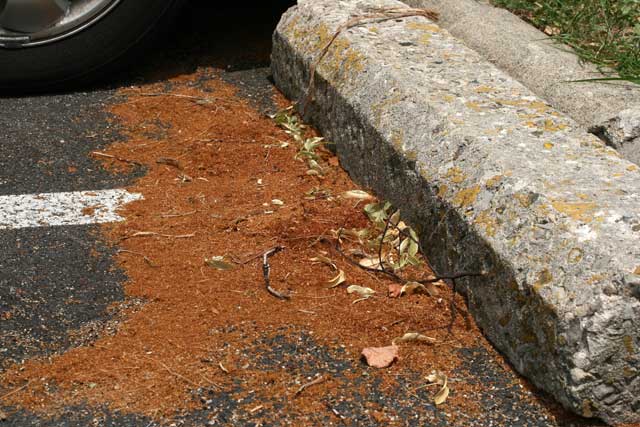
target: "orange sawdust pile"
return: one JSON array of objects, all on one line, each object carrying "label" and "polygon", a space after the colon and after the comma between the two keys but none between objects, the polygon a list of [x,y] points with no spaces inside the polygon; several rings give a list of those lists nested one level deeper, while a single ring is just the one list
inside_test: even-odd
[{"label": "orange sawdust pile", "polygon": [[[234,88],[216,79],[196,86],[197,75],[173,79],[170,93],[160,84],[123,90],[126,100],[111,109],[125,129],[126,140],[107,148],[105,162],[123,166],[119,159],[144,165],[148,172],[127,190],[143,194],[145,199],[128,205],[121,213],[127,221],[103,227],[104,233],[120,250],[116,260],[130,278],[125,285],[127,297],[146,300],[144,307],[123,317],[115,334],[44,360],[32,360],[8,370],[3,376],[4,384],[26,387],[8,397],[8,404],[53,414],[65,406],[82,402],[157,417],[169,416],[199,406],[191,391],[200,388],[224,389],[237,376],[257,387],[275,373],[244,375],[232,356],[213,361],[210,356],[226,344],[212,329],[251,322],[258,330],[291,325],[312,331],[316,339],[329,343],[342,342],[355,361],[363,347],[386,345],[409,330],[422,332],[438,340],[437,345],[403,344],[400,360],[388,370],[397,374],[408,368],[427,374],[436,368],[448,373],[459,364],[456,348],[487,344],[469,321],[458,296],[458,314],[449,334],[451,292],[445,288],[438,299],[424,294],[392,299],[385,297],[390,280],[355,267],[336,254],[321,236],[331,236],[331,229],[368,227],[368,221],[362,212],[363,203],[339,197],[307,198],[310,192],[334,195],[357,188],[329,151],[321,151],[325,177],[308,175],[306,163],[294,160],[298,147],[273,121],[236,96]],[[328,266],[308,261],[322,250],[347,274],[349,284],[372,287],[378,296],[354,305],[343,286],[327,290],[327,282],[334,274]],[[260,253],[279,244],[286,249],[270,258],[272,287],[291,296],[289,301],[278,300],[264,289]],[[331,386],[331,380],[308,389],[295,405],[317,411],[314,395]],[[475,404],[458,397],[471,388],[460,381],[448,404],[464,406],[467,414]],[[235,268],[221,271],[204,264],[212,256],[222,256]],[[289,393],[296,391],[274,386],[272,393]]]}]

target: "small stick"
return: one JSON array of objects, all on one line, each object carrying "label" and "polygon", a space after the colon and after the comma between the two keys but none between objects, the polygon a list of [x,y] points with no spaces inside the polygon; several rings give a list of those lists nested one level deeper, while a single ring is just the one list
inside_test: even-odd
[{"label": "small stick", "polygon": [[378,250],[378,257],[380,270],[385,271],[386,271],[385,267],[384,266],[382,256],[382,252],[384,244],[384,241],[386,237],[391,221],[392,216],[398,211],[394,211],[394,213],[388,217],[387,221],[386,221],[384,230],[381,239],[380,244]]},{"label": "small stick", "polygon": [[160,216],[163,218],[171,218],[189,216],[195,214],[199,211],[195,210],[194,211],[178,214],[161,214]]},{"label": "small stick", "polygon": [[270,284],[270,265],[268,261],[269,257],[283,250],[284,248],[280,246],[277,246],[263,253],[263,275],[266,289],[269,293],[277,298],[285,300],[289,300],[291,298],[289,296],[281,293],[272,288]]},{"label": "small stick", "polygon": [[143,257],[144,260],[149,266],[153,267],[157,267],[147,256],[141,253],[128,250],[119,249],[117,252],[118,253],[127,253],[137,255]]},{"label": "small stick", "polygon": [[222,100],[219,98],[206,98],[194,96],[180,94],[166,93],[139,93],[136,95],[147,97],[173,97],[186,99],[199,102],[207,103],[211,104],[215,100]]},{"label": "small stick", "polygon": [[130,236],[125,237],[127,238],[132,237],[147,237],[156,236],[168,238],[173,238],[177,239],[190,238],[195,237],[196,234],[194,233],[182,235],[174,235],[164,234],[153,232],[143,231],[139,231],[141,232],[137,232]]},{"label": "small stick", "polygon": [[1,401],[10,396],[24,389],[29,385],[31,381],[28,381],[27,383],[17,388],[12,391],[7,393],[0,397],[0,401]]},{"label": "small stick", "polygon": [[[169,373],[196,387],[200,389],[201,385],[190,379],[179,373],[172,370],[164,363],[159,360],[149,357],[145,356],[146,358],[159,364],[160,365]],[[212,385],[216,386],[218,385],[214,384]]]},{"label": "small stick", "polygon": [[302,393],[303,391],[312,386],[315,385],[319,384],[325,381],[325,380],[322,376],[318,376],[318,377],[311,381],[307,383],[302,385],[296,392],[293,397],[296,397]]},{"label": "small stick", "polygon": [[105,153],[95,151],[90,153],[90,154],[94,156],[107,158],[115,160],[126,163],[133,164],[137,166],[144,166],[139,162],[119,157]]}]

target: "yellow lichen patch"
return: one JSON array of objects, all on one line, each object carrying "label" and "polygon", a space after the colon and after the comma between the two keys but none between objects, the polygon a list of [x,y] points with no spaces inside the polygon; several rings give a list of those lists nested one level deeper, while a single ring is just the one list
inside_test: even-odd
[{"label": "yellow lichen patch", "polygon": [[311,29],[303,24],[298,26],[299,18],[297,15],[289,24],[287,28],[287,32],[293,34],[292,40],[295,44],[300,46],[302,45],[306,46],[315,51],[322,49],[328,44],[332,37],[332,36],[328,28],[323,24],[319,24],[315,29]]},{"label": "yellow lichen patch", "polygon": [[536,293],[543,287],[552,282],[553,278],[553,276],[546,268],[538,273],[536,281],[534,282],[533,289]]},{"label": "yellow lichen patch", "polygon": [[475,89],[475,92],[480,93],[489,93],[496,92],[496,89],[485,85],[481,85]]},{"label": "yellow lichen patch", "polygon": [[539,101],[515,100],[496,99],[495,102],[503,105],[517,107],[524,107],[529,108],[535,111],[539,114],[544,114],[551,108],[543,102]]},{"label": "yellow lichen patch", "polygon": [[503,178],[503,176],[501,175],[495,175],[487,180],[486,183],[486,187],[492,189],[497,187]]},{"label": "yellow lichen patch", "polygon": [[487,236],[494,237],[496,233],[498,225],[495,218],[495,214],[489,210],[485,210],[480,213],[477,217],[474,222],[483,228]]},{"label": "yellow lichen patch", "polygon": [[532,198],[529,194],[521,193],[516,193],[512,196],[519,202],[521,206],[526,208],[530,207],[533,202]]},{"label": "yellow lichen patch", "polygon": [[494,129],[487,129],[483,131],[483,134],[491,136],[499,135],[503,130],[502,126]]},{"label": "yellow lichen patch", "polygon": [[536,128],[537,126],[537,124],[535,122],[531,121],[527,121],[523,124],[526,126],[530,128]]},{"label": "yellow lichen patch", "polygon": [[625,348],[629,354],[634,354],[634,349],[633,340],[631,336],[630,336],[627,335],[623,337],[623,341]]},{"label": "yellow lichen patch", "polygon": [[579,248],[572,248],[569,252],[567,257],[567,261],[571,264],[575,264],[579,263],[582,259],[584,254],[583,250]]},{"label": "yellow lichen patch", "polygon": [[626,378],[630,378],[635,377],[635,376],[637,372],[633,369],[627,366],[625,366],[623,370],[623,374],[625,377]]},{"label": "yellow lichen patch", "polygon": [[453,200],[454,205],[461,207],[466,207],[474,203],[480,191],[480,187],[474,186],[462,190],[457,193]]},{"label": "yellow lichen patch", "polygon": [[382,118],[382,114],[386,111],[392,106],[399,103],[402,99],[402,96],[399,94],[394,94],[394,95],[386,99],[378,104],[373,105],[372,108],[374,112],[376,125],[380,126]]},{"label": "yellow lichen patch", "polygon": [[378,34],[379,32],[379,28],[374,26],[372,28],[371,26],[368,30],[373,33]]},{"label": "yellow lichen patch", "polygon": [[406,24],[406,28],[410,30],[417,30],[435,32],[439,32],[442,30],[437,26],[438,25],[421,22],[410,22]]},{"label": "yellow lichen patch", "polygon": [[627,167],[626,170],[631,172],[636,171],[638,170],[638,166],[634,165],[631,165]]},{"label": "yellow lichen patch", "polygon": [[432,35],[428,33],[425,33],[421,35],[418,41],[419,43],[420,44],[425,46],[429,45]]},{"label": "yellow lichen patch", "polygon": [[449,103],[452,103],[455,99],[455,97],[451,95],[447,94],[442,96],[442,99]]},{"label": "yellow lichen patch", "polygon": [[559,200],[553,200],[551,203],[555,210],[564,214],[575,220],[587,223],[593,221],[593,214],[598,207],[598,205],[592,202],[567,202]]},{"label": "yellow lichen patch", "polygon": [[391,137],[391,141],[395,149],[399,152],[403,152],[404,150],[404,130],[400,129],[401,130],[393,130],[392,133]]},{"label": "yellow lichen patch", "polygon": [[577,193],[576,196],[582,200],[590,200],[590,196],[584,193]]},{"label": "yellow lichen patch", "polygon": [[454,167],[450,168],[445,175],[445,178],[454,183],[461,183],[466,179],[466,175],[464,174],[460,168],[454,166]]},{"label": "yellow lichen patch", "polygon": [[448,186],[444,184],[441,184],[438,189],[438,193],[437,193],[440,198],[444,198],[448,190]]},{"label": "yellow lichen patch", "polygon": [[476,102],[472,101],[469,101],[465,103],[465,106],[477,112],[479,112],[483,110],[483,107],[481,106]]},{"label": "yellow lichen patch", "polygon": [[554,144],[548,141],[543,144],[543,145],[545,149],[550,150],[554,147]]},{"label": "yellow lichen patch", "polygon": [[526,107],[531,108],[542,114],[543,113],[547,112],[550,108],[550,106],[540,101],[531,101],[525,104]]},{"label": "yellow lichen patch", "polygon": [[605,276],[601,274],[594,274],[587,280],[587,284],[591,285],[592,284],[600,282],[605,278]]},{"label": "yellow lichen patch", "polygon": [[365,56],[360,53],[351,47],[350,43],[345,38],[337,38],[331,45],[325,56],[318,66],[319,70],[332,76],[335,78],[340,74],[346,75],[360,73],[364,68]]},{"label": "yellow lichen patch", "polygon": [[544,122],[544,130],[548,132],[555,132],[563,130],[567,128],[568,127],[566,124],[562,123],[557,123],[554,121],[550,119],[546,119]]}]

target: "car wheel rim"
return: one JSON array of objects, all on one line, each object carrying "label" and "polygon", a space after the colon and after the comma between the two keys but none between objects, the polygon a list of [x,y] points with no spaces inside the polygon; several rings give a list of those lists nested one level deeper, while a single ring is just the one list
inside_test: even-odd
[{"label": "car wheel rim", "polygon": [[98,21],[114,8],[121,0],[0,0],[0,47],[11,48],[22,48],[50,43],[75,34]]}]

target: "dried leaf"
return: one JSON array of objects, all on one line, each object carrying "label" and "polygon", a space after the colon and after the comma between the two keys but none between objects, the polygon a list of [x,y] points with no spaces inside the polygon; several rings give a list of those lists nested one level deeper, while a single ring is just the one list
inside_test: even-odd
[{"label": "dried leaf", "polygon": [[449,395],[450,390],[449,389],[447,385],[445,384],[441,389],[434,397],[434,401],[435,405],[439,405],[445,402]]},{"label": "dried leaf", "polygon": [[424,378],[430,383],[435,383],[438,381],[439,375],[438,377],[438,372],[434,371],[431,371],[433,372],[426,377]]},{"label": "dried leaf", "polygon": [[346,276],[343,270],[339,270],[338,274],[328,282],[330,284],[329,288],[334,288],[345,282],[346,282]]},{"label": "dried leaf", "polygon": [[356,285],[350,285],[347,289],[347,293],[349,294],[356,293],[362,297],[364,298],[368,298],[372,296],[376,293],[376,291],[370,288]]},{"label": "dried leaf", "polygon": [[364,191],[360,190],[350,190],[350,191],[343,192],[342,197],[362,200],[372,199],[375,197]]},{"label": "dried leaf", "polygon": [[429,293],[425,285],[421,284],[417,282],[409,282],[402,286],[401,292],[400,290],[400,295],[406,294],[408,295],[417,294],[424,293],[422,294],[427,294]]},{"label": "dried leaf", "polygon": [[389,219],[390,224],[391,224],[395,225],[399,223],[400,219],[400,210],[398,209],[393,213]]},{"label": "dried leaf", "polygon": [[395,345],[399,343],[416,341],[419,342],[433,343],[437,342],[435,338],[429,337],[416,332],[409,332],[400,337],[393,339],[392,344]]},{"label": "dried leaf", "polygon": [[403,287],[402,285],[393,283],[395,284],[390,284],[388,287],[388,296],[391,298],[397,298],[401,296],[401,294]]},{"label": "dried leaf", "polygon": [[384,223],[388,216],[387,211],[392,205],[388,202],[382,202],[378,203],[371,203],[364,206],[364,211],[373,223]]},{"label": "dried leaf", "polygon": [[356,239],[361,243],[369,234],[369,230],[365,229],[357,230],[359,229],[342,229],[338,230],[332,230],[333,235],[336,237],[341,236],[341,238],[348,237]]},{"label": "dried leaf", "polygon": [[449,395],[450,391],[448,387],[448,380],[446,374],[438,370],[439,371],[434,371],[429,375],[425,378],[428,382],[437,384],[441,385],[441,389],[438,391],[434,397],[434,402],[437,406],[445,402]]},{"label": "dried leaf", "polygon": [[379,368],[385,368],[390,366],[393,362],[399,358],[398,351],[398,347],[394,345],[384,347],[367,347],[362,350],[362,355],[365,359],[368,365],[372,367]]},{"label": "dried leaf", "polygon": [[447,376],[439,370],[436,374],[437,378],[435,382],[443,386],[441,388],[434,397],[434,403],[437,405],[444,403],[448,397],[450,391],[447,384]]},{"label": "dried leaf", "polygon": [[364,258],[359,261],[359,265],[363,267],[378,270],[382,270],[382,266],[381,266],[379,258],[377,256],[375,257],[370,257]]},{"label": "dried leaf", "polygon": [[205,264],[210,267],[220,270],[230,270],[234,267],[233,266],[225,261],[223,256],[214,256],[208,259],[205,259]]},{"label": "dried leaf", "polygon": [[310,259],[311,262],[318,263],[322,263],[330,266],[330,267],[335,270],[339,270],[338,269],[336,265],[331,259],[327,257],[322,255],[318,255],[317,257],[311,258]]}]

